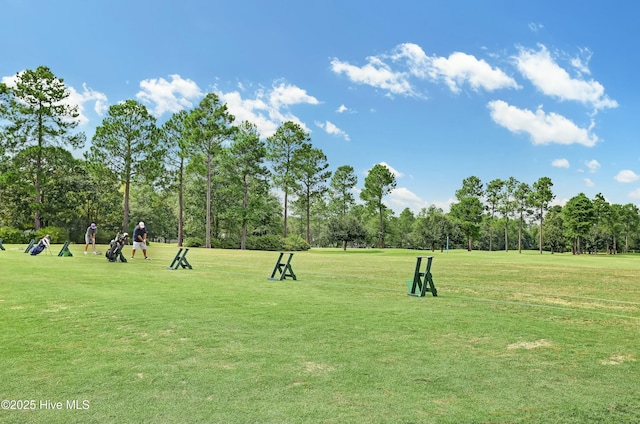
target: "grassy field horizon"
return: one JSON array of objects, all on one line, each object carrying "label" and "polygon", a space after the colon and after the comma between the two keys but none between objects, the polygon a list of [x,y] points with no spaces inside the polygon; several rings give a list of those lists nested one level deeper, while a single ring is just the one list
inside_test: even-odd
[{"label": "grassy field horizon", "polygon": [[[317,249],[295,253],[291,263],[298,280],[268,281],[279,252],[191,249],[187,257],[194,269],[167,270],[178,249],[175,245],[153,244],[149,246],[150,261],[144,261],[139,253],[126,263],[108,263],[103,255],[83,255],[84,245],[71,245],[72,257],[57,257],[61,244],[35,257],[23,253],[26,245],[5,245],[6,251],[0,251],[0,314],[1,400],[0,422],[7,423],[543,423],[640,423],[639,349],[640,299],[640,255],[579,255],[530,252],[426,251],[391,249]],[[432,271],[438,297],[408,297],[406,281],[412,278],[417,256],[434,256]],[[130,245],[123,252],[130,258]]]}]

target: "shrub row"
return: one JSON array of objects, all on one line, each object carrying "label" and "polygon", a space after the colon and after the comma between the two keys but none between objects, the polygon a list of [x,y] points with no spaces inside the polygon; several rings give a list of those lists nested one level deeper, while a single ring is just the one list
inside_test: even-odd
[{"label": "shrub row", "polygon": [[21,230],[16,228],[4,226],[6,227],[0,227],[0,238],[2,238],[4,243],[11,244],[20,244],[27,243],[32,239],[38,240],[48,234],[51,236],[51,241],[54,243],[61,243],[67,240],[68,236],[68,233],[66,229],[59,227],[44,227],[36,231],[32,230]]},{"label": "shrub row", "polygon": [[[280,250],[293,251],[304,251],[309,250],[310,246],[304,239],[296,235],[285,238],[277,235],[265,235],[261,236],[248,236],[246,242],[246,248],[250,250],[257,250],[276,251]],[[212,247],[216,248],[237,249],[241,246],[239,240],[231,239],[222,241],[218,240],[212,240]],[[204,239],[199,237],[190,237],[185,239],[183,245],[186,247],[203,247],[205,243]]]}]

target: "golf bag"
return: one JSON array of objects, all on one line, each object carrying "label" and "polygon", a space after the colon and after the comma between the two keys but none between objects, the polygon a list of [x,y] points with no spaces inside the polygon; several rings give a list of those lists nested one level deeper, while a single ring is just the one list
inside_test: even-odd
[{"label": "golf bag", "polygon": [[30,251],[30,255],[34,256],[40,254],[44,249],[49,247],[49,240],[47,237],[43,237]]},{"label": "golf bag", "polygon": [[118,233],[114,239],[110,242],[109,249],[105,253],[106,258],[110,262],[128,262],[122,253],[122,249],[126,243],[128,237],[128,233],[124,233],[122,234]]}]

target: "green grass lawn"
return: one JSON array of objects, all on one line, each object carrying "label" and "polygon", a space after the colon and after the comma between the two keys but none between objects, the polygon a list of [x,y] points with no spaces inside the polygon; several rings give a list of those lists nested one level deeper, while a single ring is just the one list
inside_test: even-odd
[{"label": "green grass lawn", "polygon": [[[640,423],[640,257],[631,255],[604,256],[452,251],[448,253],[399,250],[356,250],[318,249],[294,254],[292,265],[299,280],[268,281],[278,255],[274,252],[191,249],[187,257],[194,269],[167,270],[178,248],[154,243],[149,248],[150,262],[140,255],[126,263],[108,263],[104,256],[82,255],[83,245],[70,246],[74,257],[56,257],[60,245],[36,257],[23,253],[25,246],[9,245],[0,254],[0,399],[9,401],[0,412],[1,423]],[[417,255],[434,255],[432,271],[438,297],[408,297],[405,281],[412,278]]]}]

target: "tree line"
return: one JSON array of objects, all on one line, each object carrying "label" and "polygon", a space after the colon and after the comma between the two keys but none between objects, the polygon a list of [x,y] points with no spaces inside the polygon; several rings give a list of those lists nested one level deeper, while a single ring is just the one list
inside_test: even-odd
[{"label": "tree line", "polygon": [[[193,246],[251,249],[304,249],[314,246],[368,246],[431,249],[458,248],[496,250],[522,249],[614,253],[638,249],[640,213],[635,205],[610,205],[601,194],[590,200],[582,193],[563,206],[551,206],[554,198],[551,179],[544,177],[530,185],[512,178],[483,183],[476,177],[465,178],[448,213],[432,205],[415,214],[407,207],[397,217],[384,201],[396,186],[395,176],[385,165],[375,165],[368,172],[357,200],[354,194],[359,181],[352,165],[341,165],[331,173],[327,157],[298,123],[284,121],[271,136],[262,139],[254,123],[237,121],[217,95],[209,92],[195,108],[176,112],[161,125],[142,103],[131,99],[111,106],[89,142],[78,128],[79,106],[70,104],[67,86],[45,66],[16,74],[15,85],[0,84],[0,237],[10,244],[43,232],[52,233],[58,238],[80,242],[89,223],[99,224],[99,242],[107,242],[116,232],[132,230],[132,223],[144,220],[152,239]],[[85,151],[82,158],[74,157],[70,149]]]}]

